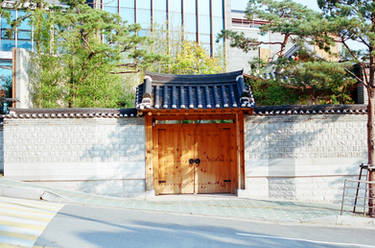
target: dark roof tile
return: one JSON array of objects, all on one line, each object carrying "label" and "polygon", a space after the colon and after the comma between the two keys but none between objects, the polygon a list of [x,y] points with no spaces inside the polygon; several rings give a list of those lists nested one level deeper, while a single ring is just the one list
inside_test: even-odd
[{"label": "dark roof tile", "polygon": [[354,105],[298,105],[276,106],[258,106],[254,108],[254,115],[303,115],[326,114],[367,114],[367,105],[352,104]]},{"label": "dark roof tile", "polygon": [[[228,73],[201,75],[177,75],[153,73],[146,73],[144,83],[137,87],[136,106],[139,109],[157,109],[161,108],[166,109],[184,109],[186,108],[193,109],[228,108],[236,108],[240,107],[247,108],[253,108],[255,104],[253,96],[250,87],[245,85],[243,79],[243,70]],[[151,92],[147,92],[148,88]]]},{"label": "dark roof tile", "polygon": [[114,118],[133,117],[137,117],[137,111],[135,108],[121,109],[96,108],[66,108],[44,109],[24,109],[10,108],[10,113],[3,117],[8,118],[35,118],[39,119],[46,118],[95,118],[93,117],[102,118]]}]

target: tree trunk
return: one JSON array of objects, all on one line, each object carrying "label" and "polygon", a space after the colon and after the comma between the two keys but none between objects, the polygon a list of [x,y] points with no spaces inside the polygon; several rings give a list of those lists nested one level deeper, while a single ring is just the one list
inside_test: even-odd
[{"label": "tree trunk", "polygon": [[[368,166],[373,168],[375,160],[375,151],[374,147],[375,143],[374,116],[375,100],[375,82],[374,78],[375,70],[375,64],[373,52],[375,49],[373,42],[373,38],[370,38],[369,57],[369,78],[367,87],[368,97],[368,121],[367,125],[368,133]],[[368,203],[369,207],[369,214],[371,217],[375,217],[375,184],[369,184],[369,199]],[[375,12],[373,11],[371,15],[371,31],[374,32],[375,30]],[[375,181],[375,174],[372,170],[372,168],[369,168],[369,174],[368,181]],[[366,68],[365,66],[362,72],[365,72]],[[375,4],[375,0],[372,0],[373,4]],[[362,74],[366,77],[366,73]]]},{"label": "tree trunk", "polygon": [[[369,167],[373,167],[375,160],[375,129],[374,125],[375,99],[375,89],[371,87],[368,87],[368,120],[367,124],[368,134],[367,136],[368,140],[368,163]],[[369,207],[369,215],[371,216],[375,216],[375,185],[370,183],[369,188],[369,199],[368,203]],[[369,181],[375,181],[375,174],[370,168],[369,173]]]}]

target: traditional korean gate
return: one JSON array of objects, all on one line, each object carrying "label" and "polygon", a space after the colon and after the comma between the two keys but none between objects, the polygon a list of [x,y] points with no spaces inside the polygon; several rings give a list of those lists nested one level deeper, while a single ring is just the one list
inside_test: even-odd
[{"label": "traditional korean gate", "polygon": [[153,132],[154,156],[154,187],[157,194],[212,193],[234,193],[237,186],[236,149],[235,125],[231,123],[225,124],[159,124],[154,127]]}]

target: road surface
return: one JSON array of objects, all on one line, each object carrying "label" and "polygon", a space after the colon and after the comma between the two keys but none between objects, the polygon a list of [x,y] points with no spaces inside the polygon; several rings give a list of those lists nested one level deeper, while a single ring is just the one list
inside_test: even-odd
[{"label": "road surface", "polygon": [[206,248],[213,247],[315,247],[362,247],[375,248],[375,239],[374,230],[294,225],[270,224],[240,220],[166,213],[147,211],[106,208],[97,208],[74,205],[66,205],[58,212],[38,239],[35,245],[45,247],[81,247],[85,248],[98,247],[160,247],[167,248],[202,247]]}]

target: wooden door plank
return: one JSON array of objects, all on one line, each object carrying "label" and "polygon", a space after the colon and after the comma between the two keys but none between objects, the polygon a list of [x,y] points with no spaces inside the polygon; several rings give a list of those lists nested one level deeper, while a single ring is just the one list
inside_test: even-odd
[{"label": "wooden door plank", "polygon": [[[156,159],[157,169],[154,165],[154,187],[157,193],[164,194],[197,193],[234,193],[239,186],[239,176],[244,174],[237,168],[241,164],[241,157],[238,158],[238,148],[241,148],[241,139],[238,139],[237,127],[240,131],[239,119],[236,118],[236,123],[226,123],[214,124],[210,123],[194,124],[157,124],[154,128],[153,142],[156,150],[152,156]],[[199,167],[194,169],[194,167],[189,165],[189,159],[200,158],[201,162]]]},{"label": "wooden door plank", "polygon": [[180,134],[179,138],[181,155],[180,159],[181,173],[181,193],[186,193],[190,194],[194,193],[194,164],[189,164],[189,160],[194,158],[195,154],[194,153],[194,130],[192,125],[181,125],[180,130]]},{"label": "wooden door plank", "polygon": [[148,114],[145,117],[145,125],[146,145],[146,159],[145,157],[146,163],[146,176],[145,174],[146,182],[146,191],[151,191],[153,188],[153,169],[152,152],[153,148],[152,127],[152,116]]},{"label": "wooden door plank", "polygon": [[211,124],[209,125],[203,125],[199,127],[197,134],[198,152],[201,164],[198,168],[198,193],[228,193],[232,192],[234,180],[233,173],[232,171],[234,166],[232,147],[233,142],[231,135],[233,127],[233,124]]},{"label": "wooden door plank", "polygon": [[157,160],[158,167],[157,184],[158,194],[169,194],[192,193],[194,192],[194,172],[193,167],[189,167],[189,159],[194,157],[194,136],[191,125],[177,124],[167,124],[165,125],[156,125],[155,129],[159,131],[157,132],[158,162]]},{"label": "wooden door plank", "polygon": [[159,149],[158,142],[158,129],[154,127],[153,128],[152,133],[153,147],[152,154],[153,172],[153,183],[155,191],[156,196],[157,195],[160,193],[159,182],[158,184],[159,166],[159,158],[158,153]]}]

